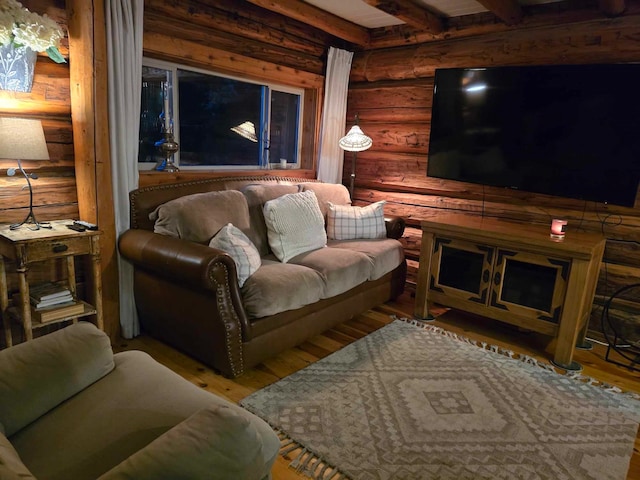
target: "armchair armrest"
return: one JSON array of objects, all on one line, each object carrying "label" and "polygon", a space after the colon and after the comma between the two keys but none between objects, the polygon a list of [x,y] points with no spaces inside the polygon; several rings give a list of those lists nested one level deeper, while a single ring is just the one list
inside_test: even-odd
[{"label": "armchair armrest", "polygon": [[[236,479],[259,480],[268,476],[275,456],[265,450],[260,433],[247,417],[232,408],[220,405],[212,405],[197,412],[159,437],[100,477],[99,480],[124,480],[134,478],[138,480],[151,480],[187,478],[193,479],[206,478],[214,480]],[[271,443],[279,444],[276,434],[271,431]]]},{"label": "armchair armrest", "polygon": [[385,225],[388,238],[399,239],[402,237],[406,225],[405,221],[402,217],[389,215],[390,216],[385,216]]},{"label": "armchair armrest", "polygon": [[[120,236],[118,245],[121,254],[135,266],[179,285],[187,285],[196,289],[208,291],[222,298],[218,303],[226,308],[232,306],[232,310],[218,316],[225,322],[237,320],[244,340],[248,340],[251,336],[250,325],[242,303],[235,262],[230,256],[220,250],[203,245],[139,229],[129,229]],[[228,325],[232,329],[238,328],[238,325]]]}]

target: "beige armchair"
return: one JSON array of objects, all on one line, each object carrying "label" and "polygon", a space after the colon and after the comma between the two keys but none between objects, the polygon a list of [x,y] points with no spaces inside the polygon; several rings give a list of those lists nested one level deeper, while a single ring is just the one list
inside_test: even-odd
[{"label": "beige armchair", "polygon": [[128,479],[260,479],[268,478],[280,444],[276,434],[265,422],[242,408],[197,387],[140,351],[132,351],[113,354],[108,337],[90,323],[80,322],[46,336],[0,351],[0,478],[5,479],[105,480]]}]

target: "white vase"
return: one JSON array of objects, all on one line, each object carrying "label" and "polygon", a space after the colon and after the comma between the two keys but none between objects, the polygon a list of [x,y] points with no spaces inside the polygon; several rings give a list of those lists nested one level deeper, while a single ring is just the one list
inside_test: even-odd
[{"label": "white vase", "polygon": [[0,45],[0,90],[6,90],[20,92],[30,92],[32,87],[35,64],[37,57],[37,53],[27,46],[16,47],[12,44],[8,45]]}]

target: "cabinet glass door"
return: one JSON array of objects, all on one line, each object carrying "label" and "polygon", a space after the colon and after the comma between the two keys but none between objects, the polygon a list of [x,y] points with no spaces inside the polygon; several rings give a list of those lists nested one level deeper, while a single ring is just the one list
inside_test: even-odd
[{"label": "cabinet glass door", "polygon": [[486,304],[491,275],[491,266],[494,254],[494,248],[462,241],[436,237],[434,244],[434,253],[432,259],[429,289],[434,292],[445,293],[449,296],[471,300]]},{"label": "cabinet glass door", "polygon": [[490,305],[519,314],[530,316],[555,323],[559,323],[570,265],[568,261],[551,258],[545,256],[525,253],[518,253],[500,249],[497,254],[494,272]]}]

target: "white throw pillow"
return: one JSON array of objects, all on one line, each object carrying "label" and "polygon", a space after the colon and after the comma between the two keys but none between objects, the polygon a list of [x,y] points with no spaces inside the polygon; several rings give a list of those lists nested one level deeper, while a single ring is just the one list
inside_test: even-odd
[{"label": "white throw pillow", "polygon": [[353,206],[335,205],[329,202],[329,207],[327,215],[327,232],[329,239],[336,240],[367,239],[377,239],[386,237],[386,230],[384,218],[384,207],[385,201],[380,201],[364,207]]},{"label": "white throw pillow", "polygon": [[251,241],[240,229],[229,223],[220,230],[210,241],[209,246],[223,251],[231,256],[235,262],[239,286],[242,287],[246,281],[261,265],[261,259],[258,251]]},{"label": "white throw pillow", "polygon": [[324,219],[319,207],[315,193],[310,191],[288,194],[265,203],[263,210],[268,236],[269,244],[275,256],[284,263],[299,254],[324,247],[327,241],[327,237],[324,227]]}]

